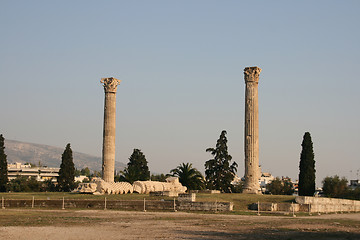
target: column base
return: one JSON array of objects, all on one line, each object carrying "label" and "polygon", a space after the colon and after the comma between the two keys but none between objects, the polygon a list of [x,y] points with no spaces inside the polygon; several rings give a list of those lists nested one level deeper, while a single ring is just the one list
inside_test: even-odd
[{"label": "column base", "polygon": [[242,193],[245,194],[255,194],[262,195],[261,189],[253,188],[244,188]]}]

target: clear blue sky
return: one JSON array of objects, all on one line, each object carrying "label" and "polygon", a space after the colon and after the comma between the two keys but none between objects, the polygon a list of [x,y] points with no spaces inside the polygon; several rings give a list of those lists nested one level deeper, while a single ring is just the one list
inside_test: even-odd
[{"label": "clear blue sky", "polygon": [[4,138],[63,147],[70,142],[74,151],[101,156],[104,93],[99,79],[112,76],[122,80],[117,92],[117,113],[116,160],[126,163],[134,148],[140,148],[146,155],[151,172],[165,173],[183,162],[190,162],[200,170],[204,171],[204,162],[212,157],[204,149],[214,147],[222,129],[228,130],[229,152],[239,165],[238,176],[244,176],[243,130],[244,126],[244,90],[243,69],[248,66],[259,66],[262,70],[259,86],[260,142],[260,161],[263,170],[277,176],[289,176],[297,180],[301,143],[304,132],[309,131],[313,137],[318,185],[325,176],[337,175],[355,179],[359,166],[360,144],[360,93],[359,71],[360,67],[360,1],[221,1],[202,0],[180,1],[20,1],[0,0],[0,104],[0,130]]}]

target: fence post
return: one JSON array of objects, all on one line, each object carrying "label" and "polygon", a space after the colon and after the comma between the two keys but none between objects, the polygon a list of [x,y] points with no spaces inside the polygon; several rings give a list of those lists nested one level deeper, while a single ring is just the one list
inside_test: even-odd
[{"label": "fence post", "polygon": [[325,214],[329,213],[328,212],[328,207],[329,206],[325,205]]},{"label": "fence post", "polygon": [[105,196],[104,205],[104,210],[108,209],[107,208],[107,198]]},{"label": "fence post", "polygon": [[295,213],[294,204],[292,202],[291,205],[292,209],[293,217],[296,217]]},{"label": "fence post", "polygon": [[2,197],[2,209],[5,209],[4,201],[4,197]]},{"label": "fence post", "polygon": [[321,211],[320,213],[321,210],[319,206],[317,207],[318,213],[318,215],[321,215]]},{"label": "fence post", "polygon": [[65,208],[65,203],[64,198],[63,196],[62,209],[63,211]]},{"label": "fence post", "polygon": [[355,201],[354,199],[353,202],[353,212],[356,212]]},{"label": "fence post", "polygon": [[257,208],[258,212],[257,215],[260,216],[260,204],[258,200]]},{"label": "fence post", "polygon": [[178,211],[176,209],[176,205],[175,198],[174,196],[173,203],[173,208],[174,212]]},{"label": "fence post", "polygon": [[32,198],[32,208],[34,208],[34,195]]},{"label": "fence post", "polygon": [[311,204],[309,202],[308,207],[309,216],[310,215],[312,215],[311,210]]},{"label": "fence post", "polygon": [[143,211],[146,212],[146,201],[144,197],[144,201],[143,204],[144,202],[143,207]]},{"label": "fence post", "polygon": [[215,205],[215,214],[217,211],[217,200],[216,198]]}]

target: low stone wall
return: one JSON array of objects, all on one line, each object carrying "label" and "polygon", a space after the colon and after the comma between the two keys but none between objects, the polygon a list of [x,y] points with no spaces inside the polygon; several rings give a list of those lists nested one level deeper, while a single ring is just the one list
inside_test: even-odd
[{"label": "low stone wall", "polygon": [[[57,208],[61,209],[64,207],[65,209],[72,208],[102,209],[134,210],[144,210],[144,200],[106,200],[83,200],[71,199],[59,200],[34,200],[34,204],[31,200],[24,200],[6,199],[4,202],[4,207],[15,208],[19,207],[50,208]],[[174,210],[174,201],[150,200],[145,200],[145,210]]]},{"label": "low stone wall", "polygon": [[188,192],[193,193],[198,193],[213,194],[218,194],[222,193],[218,190],[191,190]]},{"label": "low stone wall", "polygon": [[83,209],[102,209],[127,210],[143,211],[145,206],[145,210],[173,211],[175,203],[175,210],[186,211],[233,211],[233,204],[228,202],[189,202],[183,201],[163,200],[105,200],[105,198],[101,200],[84,200],[72,199],[46,200],[34,200],[4,199],[4,208],[34,208],[39,209],[43,208],[72,209],[76,208]]},{"label": "low stone wall", "polygon": [[184,194],[179,194],[178,197],[178,201],[182,201],[195,202],[196,200],[196,193],[182,193]]},{"label": "low stone wall", "polygon": [[188,211],[186,210],[195,211],[233,211],[233,203],[231,202],[193,202],[183,201],[179,201],[177,207],[178,210],[183,210]]},{"label": "low stone wall", "polygon": [[251,210],[278,212],[300,212],[321,213],[344,212],[360,212],[360,201],[343,199],[312,197],[299,196],[295,198],[296,203],[275,203],[261,202],[252,204],[250,207]]},{"label": "low stone wall", "polygon": [[299,212],[301,208],[302,209],[300,205],[299,204],[291,203],[276,203],[260,202],[259,204],[257,203],[252,204],[250,207],[251,210],[266,211],[277,212],[275,211],[282,212]]},{"label": "low stone wall", "polygon": [[360,212],[360,201],[344,199],[331,198],[315,197],[302,196],[298,196],[295,200],[297,203],[310,206],[308,208],[310,212],[317,212],[321,213],[332,212]]},{"label": "low stone wall", "polygon": [[153,191],[155,192],[150,192],[150,196],[163,196],[174,197],[178,197],[178,192],[170,191]]},{"label": "low stone wall", "polygon": [[300,204],[312,204],[331,205],[351,205],[360,207],[360,201],[354,200],[343,199],[333,198],[317,197],[301,196],[297,196],[295,199],[296,202]]}]

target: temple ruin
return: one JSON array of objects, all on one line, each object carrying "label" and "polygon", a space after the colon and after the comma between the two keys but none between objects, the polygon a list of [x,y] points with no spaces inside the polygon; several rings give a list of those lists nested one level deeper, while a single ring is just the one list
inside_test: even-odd
[{"label": "temple ruin", "polygon": [[243,193],[257,194],[261,193],[259,182],[260,175],[259,162],[259,138],[258,115],[258,87],[259,77],[261,70],[259,67],[246,67],[244,70],[244,77],[246,86],[245,95],[245,119],[244,140],[245,162],[245,183]]}]

